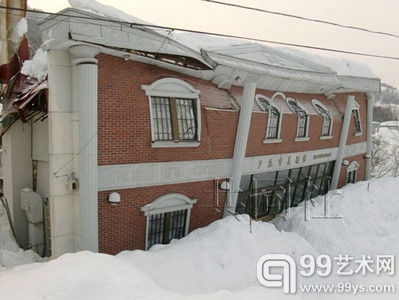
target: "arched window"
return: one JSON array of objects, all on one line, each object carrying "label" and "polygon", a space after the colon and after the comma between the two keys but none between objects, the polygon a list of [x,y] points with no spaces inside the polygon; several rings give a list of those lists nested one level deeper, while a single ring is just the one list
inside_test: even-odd
[{"label": "arched window", "polygon": [[321,137],[331,137],[332,127],[332,119],[330,114],[327,108],[322,103],[317,100],[313,99],[312,104],[316,111],[322,116],[323,120],[322,124]]},{"label": "arched window", "polygon": [[355,129],[354,134],[355,135],[357,136],[362,134],[362,128],[361,123],[360,114],[359,110],[360,106],[358,103],[359,102],[354,101],[352,112],[352,114],[354,122]]},{"label": "arched window", "polygon": [[150,85],[141,85],[149,99],[151,120],[152,142],[154,147],[183,146],[198,146],[200,140],[201,126],[199,90],[194,89],[191,85],[181,80],[173,78],[165,78],[156,81]]},{"label": "arched window", "polygon": [[271,100],[266,97],[262,95],[256,95],[255,99],[258,105],[263,111],[268,112],[268,120],[266,132],[266,137],[265,142],[274,141],[280,141],[281,118],[281,113],[278,107],[272,101],[274,97]]},{"label": "arched window", "polygon": [[356,183],[357,181],[357,176],[359,167],[359,163],[356,161],[352,161],[348,166],[346,170],[346,178],[345,183]]},{"label": "arched window", "polygon": [[196,201],[196,199],[191,199],[181,194],[175,193],[164,195],[141,208],[147,218],[146,227],[146,249],[148,249],[155,244],[167,244],[173,239],[178,239],[184,237],[188,232],[191,208]]},{"label": "arched window", "polygon": [[309,139],[308,136],[309,116],[307,112],[304,108],[296,99],[290,98],[286,98],[287,103],[289,107],[298,117],[297,128],[296,141],[307,140]]}]

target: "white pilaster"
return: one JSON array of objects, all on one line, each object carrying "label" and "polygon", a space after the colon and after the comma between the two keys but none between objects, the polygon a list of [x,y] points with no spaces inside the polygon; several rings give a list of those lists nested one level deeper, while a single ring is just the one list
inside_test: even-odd
[{"label": "white pilaster", "polygon": [[242,101],[235,143],[233,157],[231,179],[229,192],[227,198],[224,213],[224,217],[235,212],[241,177],[243,168],[247,145],[249,130],[251,119],[256,88],[256,82],[247,82],[244,86]]},{"label": "white pilaster", "polygon": [[336,160],[333,173],[331,184],[331,190],[333,190],[337,188],[342,165],[347,138],[349,129],[350,122],[352,114],[353,104],[355,99],[354,96],[350,95],[349,97],[348,95],[347,103],[345,111],[343,123],[341,131],[339,146]]},{"label": "white pilaster", "polygon": [[97,171],[97,93],[98,89],[97,70],[97,60],[93,57],[99,53],[98,49],[90,46],[82,45],[70,47],[70,52],[74,58],[73,63],[75,67],[75,77],[73,81],[74,94],[77,100],[79,127],[79,137],[78,141],[79,145],[78,159],[79,165],[79,185],[80,245],[80,250],[89,250],[94,252],[98,252],[98,213],[97,180],[98,176]]},{"label": "white pilaster", "polygon": [[367,150],[365,158],[365,180],[370,180],[371,178],[371,166],[372,144],[372,131],[373,113],[373,109],[374,99],[375,95],[371,93],[367,93],[366,95],[367,107],[367,121],[366,119],[367,125],[366,124],[367,132]]}]

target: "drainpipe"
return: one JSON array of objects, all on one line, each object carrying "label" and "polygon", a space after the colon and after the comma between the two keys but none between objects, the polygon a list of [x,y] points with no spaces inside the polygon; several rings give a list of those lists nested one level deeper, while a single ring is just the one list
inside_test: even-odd
[{"label": "drainpipe", "polygon": [[341,131],[339,146],[336,160],[333,173],[331,184],[331,190],[337,189],[339,177],[340,175],[343,158],[347,139],[352,112],[354,100],[354,96],[350,95],[349,97],[348,95],[347,103],[345,111],[343,123]]},{"label": "drainpipe", "polygon": [[367,106],[367,147],[365,159],[365,180],[370,180],[371,178],[371,166],[372,144],[372,133],[373,111],[373,106],[375,95],[372,93],[368,93],[366,94]]},{"label": "drainpipe", "polygon": [[232,165],[232,170],[230,182],[230,188],[228,193],[224,213],[224,217],[235,213],[238,195],[246,151],[249,131],[256,88],[256,82],[246,82],[244,87],[239,119],[234,149]]},{"label": "drainpipe", "polygon": [[75,95],[78,102],[79,136],[79,151],[78,155],[79,169],[79,188],[80,248],[82,250],[89,250],[94,252],[98,252],[98,212],[97,153],[97,110],[98,74],[97,59],[94,57],[99,53],[99,49],[91,46],[81,45],[72,46],[69,50],[74,58],[72,62],[76,70],[76,75],[74,83]]}]

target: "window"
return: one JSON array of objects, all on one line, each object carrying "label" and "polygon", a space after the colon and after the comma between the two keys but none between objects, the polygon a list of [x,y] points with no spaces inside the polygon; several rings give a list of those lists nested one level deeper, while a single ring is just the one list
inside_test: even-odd
[{"label": "window", "polygon": [[357,176],[359,165],[360,164],[356,161],[352,161],[347,168],[346,173],[346,177],[345,184],[352,183],[356,183],[357,181]]},{"label": "window", "polygon": [[332,125],[332,119],[330,114],[328,110],[322,103],[317,100],[313,99],[312,104],[317,112],[322,116],[323,120],[322,125],[321,136],[322,138],[331,137]]},{"label": "window", "polygon": [[296,141],[304,141],[309,140],[308,135],[309,117],[307,112],[306,111],[298,101],[292,98],[287,98],[286,100],[288,105],[292,111],[296,114],[297,114],[298,118],[297,128]]},{"label": "window", "polygon": [[184,81],[172,78],[165,78],[155,82],[150,85],[143,85],[142,88],[146,93],[149,98],[150,103],[151,131],[152,143],[154,147],[183,146],[199,146],[201,126],[199,91],[194,89],[193,87]]},{"label": "window", "polygon": [[146,249],[148,249],[155,244],[167,244],[173,239],[178,239],[184,237],[188,232],[191,208],[196,201],[180,194],[168,194],[158,198],[151,203],[141,208],[147,218],[146,233]]},{"label": "window", "polygon": [[[266,97],[262,95],[256,95],[256,101],[259,106],[263,111],[268,112],[268,120],[266,134],[265,142],[280,142],[281,116],[280,110],[274,105],[273,100],[275,96],[272,97],[272,100],[270,100]],[[282,93],[277,93],[274,95],[281,94]]]},{"label": "window", "polygon": [[246,213],[255,219],[267,219],[282,212],[286,208],[297,206],[301,202],[326,193],[330,190],[330,185],[335,161],[328,162],[296,168],[243,176],[241,181],[236,212],[240,214]]},{"label": "window", "polygon": [[359,110],[360,106],[355,100],[354,103],[354,107],[352,110],[352,114],[354,122],[355,128],[354,135],[361,135],[362,133],[361,122]]}]

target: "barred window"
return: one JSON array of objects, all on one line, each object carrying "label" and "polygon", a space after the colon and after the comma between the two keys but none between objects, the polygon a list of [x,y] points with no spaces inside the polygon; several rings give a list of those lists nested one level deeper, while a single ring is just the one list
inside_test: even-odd
[{"label": "barred window", "polygon": [[359,111],[359,109],[353,109],[352,112],[353,117],[354,121],[355,129],[355,134],[361,134],[362,131],[361,126]]},{"label": "barred window", "polygon": [[256,95],[256,101],[259,106],[263,111],[268,112],[268,120],[266,134],[266,140],[276,140],[280,138],[280,130],[281,114],[278,108],[273,104],[271,100],[262,95]]},{"label": "barred window", "polygon": [[153,147],[193,146],[199,146],[201,130],[200,102],[199,97],[200,91],[195,89],[187,83],[181,80],[173,78],[163,78],[149,85],[142,85],[142,89],[145,90],[146,94],[149,98],[151,122],[151,138]]},{"label": "barred window", "polygon": [[179,239],[187,235],[189,226],[191,208],[196,201],[195,199],[191,199],[181,194],[173,193],[164,195],[158,198],[141,208],[146,217],[146,239],[145,244],[147,249],[156,244],[166,244],[175,239]]},{"label": "barred window", "polygon": [[326,137],[331,136],[332,123],[332,119],[330,114],[326,107],[321,103],[315,99],[311,101],[316,111],[321,115],[323,119],[322,126],[321,135],[322,137]]},{"label": "barred window", "polygon": [[287,97],[287,102],[291,110],[298,116],[297,131],[296,137],[299,138],[306,138],[308,135],[308,120],[309,118],[307,113],[303,107],[294,99],[290,98],[288,99]]},{"label": "barred window", "polygon": [[171,240],[175,239],[179,239],[185,236],[185,230],[187,214],[187,209],[183,210],[176,211],[150,215],[149,219],[148,238],[148,248],[155,244],[168,244]]},{"label": "barred window", "polygon": [[161,97],[151,97],[151,101],[153,132],[154,141],[192,141],[197,139],[197,128],[196,111],[195,100],[191,99],[181,99]]},{"label": "barred window", "polygon": [[348,166],[346,170],[346,178],[345,182],[346,184],[351,183],[356,183],[357,181],[357,177],[359,166],[360,166],[358,162],[356,161],[352,161]]}]

